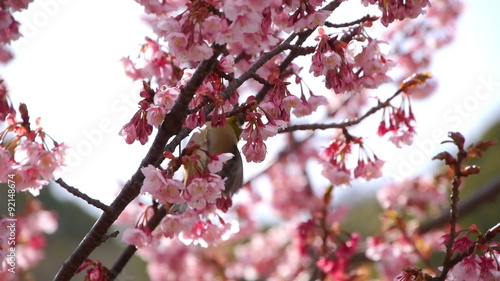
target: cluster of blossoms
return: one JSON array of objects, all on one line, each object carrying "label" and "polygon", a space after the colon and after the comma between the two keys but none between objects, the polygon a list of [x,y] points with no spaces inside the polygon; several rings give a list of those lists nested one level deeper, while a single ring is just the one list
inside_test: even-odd
[{"label": "cluster of blossoms", "polygon": [[296,31],[306,27],[313,28],[323,23],[329,15],[329,11],[317,10],[323,1],[288,1],[284,3],[277,1],[176,1],[175,5],[163,2],[160,4],[155,1],[138,1],[146,7],[146,12],[157,15],[157,17],[150,21],[155,32],[168,43],[169,50],[175,57],[183,61],[200,61],[208,58],[213,54],[210,46],[214,43],[222,45],[226,44],[231,54],[238,54],[243,50],[250,55],[256,54],[277,44],[280,32],[284,30],[288,32],[292,30]]},{"label": "cluster of blossoms", "polygon": [[[350,135],[347,130],[343,130],[343,133],[341,134],[322,152],[321,157],[323,161],[323,166],[322,175],[326,177],[335,186],[349,185],[353,178],[361,178],[368,180],[381,177],[382,173],[381,170],[385,162],[372,153],[369,153],[364,146],[365,145],[361,137],[355,137]],[[348,158],[353,152],[352,150],[354,145],[358,146],[360,151],[356,167],[353,169],[346,166]]]},{"label": "cluster of blossoms", "polygon": [[145,81],[144,87],[140,94],[143,99],[139,103],[139,110],[135,113],[130,122],[124,125],[120,131],[119,134],[124,137],[126,142],[130,144],[137,140],[142,144],[146,143],[153,130],[153,126],[158,127],[163,121],[167,113],[173,105],[179,93],[177,88],[163,86],[158,89],[154,90]]},{"label": "cluster of blossoms", "polygon": [[[228,233],[234,233],[237,229],[235,222],[226,222],[216,215],[217,209],[228,211],[223,207],[231,204],[230,199],[223,195],[225,180],[218,175],[226,161],[234,156],[228,153],[216,155],[200,148],[197,144],[190,143],[185,149],[181,157],[176,157],[170,153],[165,156],[170,159],[169,167],[165,170],[150,165],[141,169],[145,179],[140,192],[151,195],[156,202],[169,208],[170,213],[161,221],[161,233],[164,237],[171,238],[177,237],[187,244],[195,243],[205,246],[216,243],[219,239],[227,239]],[[123,240],[127,243],[141,247],[149,245],[154,237],[147,226],[149,216],[148,208],[143,217],[142,223],[138,223],[135,228],[127,230]],[[185,182],[173,178],[175,170],[182,165],[185,169]],[[214,223],[213,218],[219,222]]]},{"label": "cluster of blossoms", "polygon": [[441,230],[420,233],[418,219],[423,219],[430,214],[439,214],[446,203],[447,195],[444,184],[450,180],[443,175],[433,179],[421,177],[405,180],[399,183],[389,183],[377,192],[377,196],[380,206],[385,210],[381,219],[383,224],[380,235],[367,237],[367,243],[366,256],[375,262],[377,268],[384,280],[393,280],[401,274],[401,269],[411,266],[419,262],[428,262],[431,255],[437,250],[444,251],[442,236],[446,233]]},{"label": "cluster of blossoms", "polygon": [[409,98],[406,96],[407,98],[403,100],[401,106],[397,108],[391,105],[391,106],[384,108],[382,120],[379,125],[377,132],[379,136],[390,135],[389,140],[395,144],[396,146],[400,148],[404,145],[411,145],[413,141],[413,137],[415,133],[414,125],[412,124],[415,120],[411,107]]},{"label": "cluster of blossoms", "polygon": [[[391,48],[391,54],[396,60],[400,72],[399,81],[415,73],[422,72],[429,68],[434,53],[441,48],[449,44],[453,41],[456,31],[456,27],[458,19],[463,9],[463,3],[459,0],[438,0],[432,2],[426,13],[417,19],[407,19],[391,23],[383,36],[384,40],[386,40],[396,48]],[[428,96],[434,92],[437,87],[437,81],[431,80],[419,89],[412,89],[411,94],[412,98],[423,98]],[[423,3],[429,1],[410,1]]]},{"label": "cluster of blossoms", "polygon": [[[327,89],[332,89],[339,94],[346,92],[358,92],[362,89],[374,89],[384,83],[393,81],[386,73],[396,64],[388,59],[381,53],[379,45],[381,42],[375,39],[367,38],[363,35],[359,34],[362,30],[360,27],[353,30],[345,36],[339,39],[338,36],[331,36],[325,33],[322,27],[319,30],[318,45],[312,59],[310,70],[315,76],[325,76]],[[356,46],[358,42],[352,40],[353,37],[360,41],[368,41],[359,53],[355,54],[353,50]]]},{"label": "cluster of blossoms", "polygon": [[[46,242],[45,237],[46,234],[51,234],[58,229],[57,216],[55,212],[45,210],[40,202],[35,199],[30,199],[27,203],[23,212],[16,215],[15,218],[11,217],[0,217],[0,226],[2,230],[0,233],[0,280],[13,280],[11,276],[23,277],[23,272],[27,272],[37,266],[45,257],[45,246]],[[15,269],[15,274],[7,269],[12,267],[13,264]],[[11,260],[13,248],[15,251],[14,261]]]},{"label": "cluster of blossoms", "polygon": [[367,244],[366,257],[374,261],[379,273],[382,277],[381,280],[394,280],[400,274],[402,269],[416,264],[420,262],[428,263],[431,255],[437,251],[441,251],[444,249],[441,238],[444,233],[443,231],[434,231],[423,234],[418,233],[417,228],[418,224],[414,221],[409,223],[404,220],[394,212],[389,211],[384,214],[382,235],[369,237],[366,240]]},{"label": "cluster of blossoms", "polygon": [[[453,253],[458,255],[462,254],[469,255],[472,248],[474,250],[470,255],[466,257],[452,268],[450,272],[449,280],[500,280],[500,267],[499,263],[500,259],[500,251],[498,247],[500,243],[496,242],[484,245],[476,243],[472,238],[482,237],[483,235],[474,224],[469,229],[465,229],[460,232],[453,245]],[[449,237],[449,235],[444,235],[442,240],[446,241]]]},{"label": "cluster of blossoms", "polygon": [[381,21],[383,25],[387,26],[396,20],[412,19],[417,17],[425,12],[424,8],[431,6],[430,0],[411,0],[407,1],[397,0],[363,0],[361,1],[365,6],[377,4],[382,12],[382,16]]},{"label": "cluster of blossoms", "polygon": [[0,148],[0,182],[8,182],[8,175],[15,174],[14,179],[17,191],[29,191],[35,195],[38,194],[43,185],[47,185],[50,180],[54,180],[64,164],[66,145],[62,143],[53,142],[53,147],[49,148],[47,144],[47,136],[40,124],[40,118],[36,121],[37,128],[33,130],[30,125],[28,111],[25,104],[21,104],[19,108],[21,119],[19,119],[13,114],[9,112],[6,118],[7,126],[0,134],[0,141],[3,145]]},{"label": "cluster of blossoms", "polygon": [[173,61],[173,59],[167,52],[163,51],[158,42],[146,37],[146,42],[141,49],[139,58],[134,61],[127,57],[122,58],[121,61],[127,75],[134,80],[144,80],[142,79],[150,80],[154,79],[160,85],[171,86],[175,86],[182,76],[182,72]]},{"label": "cluster of blossoms", "polygon": [[12,59],[13,55],[5,46],[18,39],[22,36],[19,31],[19,22],[13,17],[12,13],[27,9],[28,5],[33,1],[31,0],[23,0],[19,1],[13,0],[8,0],[0,2],[0,63],[5,63]]},{"label": "cluster of blossoms", "polygon": [[413,114],[410,101],[410,96],[426,87],[426,83],[431,77],[427,72],[413,75],[402,82],[399,91],[403,93],[401,105],[398,108],[390,104],[384,108],[381,124],[380,122],[377,133],[381,137],[389,133],[390,135],[389,140],[395,144],[399,149],[404,145],[411,145],[413,141],[413,137],[415,133],[414,125],[412,124],[415,120],[414,114]]}]

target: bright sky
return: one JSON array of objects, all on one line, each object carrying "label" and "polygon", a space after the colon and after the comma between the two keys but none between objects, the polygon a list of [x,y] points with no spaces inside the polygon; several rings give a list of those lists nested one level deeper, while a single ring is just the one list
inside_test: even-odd
[{"label": "bright sky", "polygon": [[[119,60],[122,56],[136,56],[145,35],[151,35],[140,19],[143,9],[135,1],[111,0],[104,1],[36,0],[25,13],[15,15],[24,28],[20,31],[26,36],[14,45],[17,58],[1,71],[6,81],[16,108],[21,101],[27,103],[32,118],[41,117],[44,130],[58,141],[66,143],[76,151],[69,159],[69,170],[62,176],[67,182],[108,204],[112,201],[120,181],[126,181],[137,168],[147,149],[139,144],[127,145],[118,134],[119,128],[128,121],[136,110],[140,83],[133,83],[125,75]],[[500,44],[494,24],[500,5],[499,1],[470,1],[460,23],[455,44],[442,51],[436,56],[432,72],[439,80],[440,87],[437,94],[425,101],[413,103],[417,121],[419,134],[415,141],[416,146],[398,150],[391,145],[375,141],[372,147],[388,160],[386,170],[397,179],[423,169],[438,150],[438,143],[446,137],[446,132],[459,130],[474,139],[490,124],[498,120],[500,104],[500,57],[496,49]],[[380,119],[374,118],[373,127]]]}]

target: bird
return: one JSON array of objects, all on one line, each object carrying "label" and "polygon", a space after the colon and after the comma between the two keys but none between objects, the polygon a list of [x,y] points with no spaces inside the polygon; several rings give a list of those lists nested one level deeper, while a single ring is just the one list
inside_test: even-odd
[{"label": "bird", "polygon": [[[225,187],[223,191],[225,204],[226,207],[230,207],[232,203],[231,197],[240,190],[243,185],[243,163],[241,154],[237,145],[242,131],[238,117],[234,116],[227,119],[227,124],[223,127],[213,127],[210,121],[206,122],[205,126],[201,129],[193,134],[189,140],[189,143],[199,146],[197,153],[200,158],[200,165],[206,166],[210,159],[204,151],[216,155],[224,153],[229,153],[234,154],[232,158],[226,161],[221,170],[217,173],[221,178],[225,179]],[[169,209],[169,213],[184,213],[187,208],[187,203],[182,204],[174,204]]]}]

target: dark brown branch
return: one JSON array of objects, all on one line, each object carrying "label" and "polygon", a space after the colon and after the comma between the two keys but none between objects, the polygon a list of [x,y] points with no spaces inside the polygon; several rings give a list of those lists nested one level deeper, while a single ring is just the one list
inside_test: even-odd
[{"label": "dark brown branch", "polygon": [[103,243],[107,241],[108,239],[112,238],[116,238],[118,236],[119,232],[120,231],[115,231],[111,233],[104,236],[102,242]]},{"label": "dark brown branch", "polygon": [[332,23],[328,22],[325,22],[325,26],[335,28],[343,28],[353,26],[357,24],[361,24],[367,21],[368,21],[372,22],[378,20],[379,18],[375,16],[365,15],[365,16],[357,20],[345,23],[337,24]]},{"label": "dark brown branch", "polygon": [[[122,253],[113,266],[110,270],[108,276],[110,281],[114,280],[123,269],[135,253],[137,249],[134,245],[129,245]],[[164,217],[165,217],[167,213],[164,207],[160,206],[157,210],[153,216],[148,222],[148,227],[152,230],[156,228]]]},{"label": "dark brown branch", "polygon": [[258,82],[263,85],[269,85],[269,82],[265,79],[258,75],[259,74],[254,73],[252,76],[252,78]]},{"label": "dark brown branch", "polygon": [[402,92],[402,89],[400,89],[383,103],[379,102],[376,107],[374,107],[369,110],[363,115],[357,118],[338,123],[320,124],[308,124],[288,126],[288,127],[280,130],[279,133],[291,132],[301,130],[322,130],[336,128],[344,128],[358,124],[365,119],[379,110],[384,108],[388,106],[392,100]]},{"label": "dark brown branch", "polygon": [[[450,198],[450,212],[449,219],[450,227],[448,239],[445,244],[446,248],[445,256],[443,260],[443,265],[440,276],[435,280],[445,280],[449,272],[454,265],[452,259],[454,254],[453,251],[453,245],[457,236],[456,224],[458,223],[458,217],[459,213],[458,206],[460,191],[460,186],[462,185],[463,177],[465,176],[462,172],[462,164],[467,156],[467,152],[465,151],[463,146],[463,142],[459,142],[454,139],[454,143],[458,149],[457,156],[454,163],[448,165],[453,169],[454,175],[452,182],[452,188]],[[451,136],[453,133],[448,134]]]},{"label": "dark brown branch", "polygon": [[80,191],[76,188],[67,184],[63,179],[60,178],[54,181],[70,193],[76,197],[80,198],[89,204],[95,207],[100,209],[105,212],[109,212],[110,210],[109,206],[103,203],[96,199],[91,198],[91,197],[84,193]]}]

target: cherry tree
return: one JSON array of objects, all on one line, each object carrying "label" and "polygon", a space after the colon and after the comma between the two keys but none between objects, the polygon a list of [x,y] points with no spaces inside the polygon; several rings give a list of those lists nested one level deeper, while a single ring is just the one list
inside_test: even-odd
[{"label": "cherry tree", "polygon": [[[143,84],[137,111],[118,133],[128,145],[137,142],[150,148],[137,169],[109,206],[83,193],[59,176],[64,164],[66,145],[60,140],[55,140],[29,115],[27,104],[13,105],[9,100],[8,81],[0,81],[0,120],[6,124],[0,135],[0,181],[7,183],[10,207],[17,192],[29,192],[35,195],[51,181],[103,212],[94,225],[62,266],[53,280],[69,280],[76,274],[83,274],[87,280],[117,280],[132,256],[137,255],[147,262],[147,272],[152,280],[382,280],[500,280],[499,249],[494,239],[500,231],[500,223],[483,233],[476,226],[458,226],[460,188],[465,178],[480,172],[479,167],[467,163],[468,159],[481,157],[494,142],[486,141],[468,145],[460,133],[452,131],[444,142],[454,145],[456,152],[441,152],[432,159],[443,161],[448,168],[437,174],[408,178],[401,182],[391,181],[378,191],[377,198],[384,211],[381,217],[382,228],[378,234],[368,237],[341,228],[346,211],[332,204],[335,190],[348,187],[355,181],[363,183],[384,176],[384,153],[370,144],[370,138],[379,137],[399,147],[412,145],[416,122],[410,101],[434,94],[436,82],[428,72],[433,53],[451,42],[463,4],[457,0],[361,0],[358,9],[366,9],[368,14],[347,22],[336,22],[338,11],[347,1],[290,0],[248,1],[197,0],[183,1],[136,0],[145,8],[147,22],[157,37],[145,39],[137,59],[124,55],[122,61],[126,75]],[[43,258],[43,236],[58,229],[56,215],[34,199],[22,215],[10,212],[0,220],[2,271],[1,280],[19,280]],[[224,191],[224,179],[218,173],[228,157],[202,150],[198,144],[182,141],[210,121],[213,127],[224,127],[232,117],[241,119],[241,152],[246,162],[269,163],[245,183],[234,199]],[[0,6],[0,60],[5,64],[12,56],[7,45],[20,37],[19,24],[11,13],[28,8],[30,1],[3,1]],[[112,265],[88,257],[103,243],[118,236],[113,230],[116,224],[129,227],[119,237],[127,246]],[[277,221],[270,225],[263,223],[256,210],[265,204]],[[450,209],[444,223],[423,224],[430,214]],[[362,136],[352,131],[368,119],[377,120],[378,128],[367,128]],[[442,252],[441,264],[431,263],[430,256]],[[207,155],[208,165],[200,165],[200,153]]]}]

